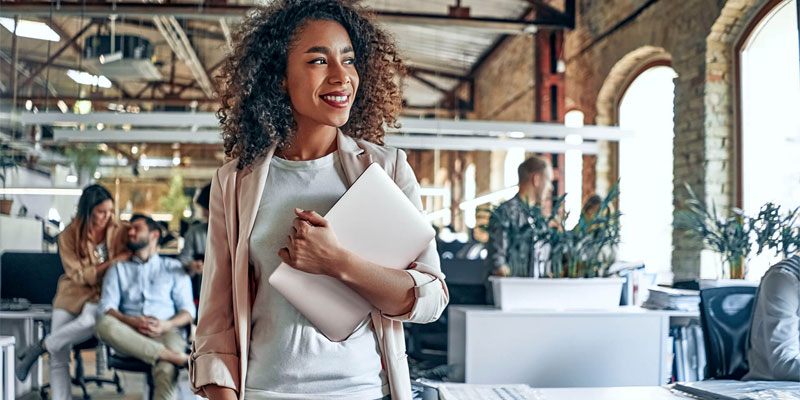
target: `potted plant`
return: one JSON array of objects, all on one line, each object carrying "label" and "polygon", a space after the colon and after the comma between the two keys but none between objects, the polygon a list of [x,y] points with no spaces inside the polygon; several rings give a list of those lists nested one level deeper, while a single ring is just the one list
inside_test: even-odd
[{"label": "potted plant", "polygon": [[700,200],[688,184],[685,186],[690,198],[686,201],[687,211],[676,212],[676,218],[673,224],[676,228],[686,230],[688,234],[702,241],[705,246],[721,255],[723,263],[722,278],[743,279],[745,275],[745,262],[752,248],[751,222],[742,210],[734,208],[728,217],[720,216],[713,201],[710,211],[704,201]]},{"label": "potted plant", "polygon": [[66,147],[64,151],[65,156],[72,160],[72,163],[77,170],[75,171],[78,177],[78,181],[82,186],[86,181],[87,177],[91,177],[93,175],[99,164],[100,159],[104,152],[97,147],[99,146],[88,144],[76,144],[78,145]]},{"label": "potted plant", "polygon": [[[2,182],[2,188],[6,189],[9,170],[17,168],[18,162],[12,150],[6,149],[4,148],[0,154],[0,177],[0,182]],[[4,192],[0,201],[0,214],[9,215],[13,204],[13,198],[9,198]]]},{"label": "potted plant", "polygon": [[760,254],[766,249],[774,250],[776,255],[782,255],[783,258],[787,258],[796,252],[800,250],[800,215],[800,207],[794,209],[785,214],[781,214],[781,206],[770,202],[762,206],[757,217],[750,220],[750,229],[754,234],[757,247],[756,254]]},{"label": "potted plant", "polygon": [[183,183],[183,176],[179,174],[174,174],[171,179],[168,194],[160,199],[160,209],[167,212],[173,216],[173,217],[169,224],[171,229],[178,229],[184,211],[191,203],[191,198],[185,195],[184,196]]},{"label": "potted plant", "polygon": [[[528,206],[523,210],[529,222],[520,228],[516,227],[500,209],[487,210],[491,215],[490,224],[499,224],[505,231],[509,243],[507,254],[509,262],[521,262],[530,269],[536,267],[529,260],[531,247],[538,243],[543,244],[549,266],[539,275],[544,279],[534,279],[530,273],[512,277],[490,277],[493,287],[495,305],[505,310],[524,309],[579,309],[608,308],[618,306],[624,278],[605,278],[607,269],[614,260],[614,249],[619,241],[619,212],[612,211],[609,205],[620,194],[616,184],[603,201],[594,216],[581,215],[578,224],[570,230],[565,224],[568,214],[561,219],[553,215],[545,217],[540,206]],[[554,200],[553,210],[560,210],[566,195]],[[483,225],[483,229],[497,231],[498,226]],[[527,271],[523,268],[515,271]]]}]

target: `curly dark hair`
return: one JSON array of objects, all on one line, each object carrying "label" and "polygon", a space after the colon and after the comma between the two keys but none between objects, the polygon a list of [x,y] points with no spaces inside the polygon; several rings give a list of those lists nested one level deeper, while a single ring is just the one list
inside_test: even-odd
[{"label": "curly dark hair", "polygon": [[224,65],[221,77],[221,106],[217,113],[221,123],[225,152],[230,159],[238,158],[238,169],[249,167],[275,143],[280,147],[290,144],[297,127],[292,115],[290,98],[282,84],[286,75],[288,51],[296,35],[306,22],[313,20],[327,20],[339,23],[348,33],[355,52],[355,68],[361,80],[348,121],[341,129],[347,135],[383,145],[384,126],[396,127],[401,105],[400,89],[395,81],[396,76],[405,72],[391,37],[373,23],[367,10],[354,1],[322,0],[279,0],[264,8],[254,9],[242,23],[236,36],[236,45]]}]

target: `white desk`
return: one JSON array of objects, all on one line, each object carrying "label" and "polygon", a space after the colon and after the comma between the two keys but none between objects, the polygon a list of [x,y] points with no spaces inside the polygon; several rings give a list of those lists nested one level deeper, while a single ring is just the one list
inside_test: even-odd
[{"label": "white desk", "polygon": [[2,373],[0,380],[0,400],[14,400],[15,396],[15,379],[14,375],[15,367],[15,338],[12,336],[0,336],[0,348],[2,348],[2,356],[0,361]]},{"label": "white desk", "polygon": [[670,391],[668,388],[660,387],[605,387],[601,388],[550,388],[536,389],[541,395],[541,400],[580,400],[584,399],[591,400],[663,400],[692,399],[692,397]]},{"label": "white desk", "polygon": [[626,386],[659,386],[667,383],[671,370],[670,320],[697,317],[697,313],[646,310],[638,307],[621,307],[609,310],[563,311],[519,311],[507,312],[484,306],[452,306],[449,310],[448,337],[448,364],[455,365],[454,379],[478,384],[521,383],[536,387],[603,387]]},{"label": "white desk", "polygon": [[[48,305],[44,306],[33,305],[29,310],[21,311],[0,311],[0,335],[7,336],[13,336],[16,340],[16,351],[20,351],[28,346],[41,339],[43,334],[42,323],[50,320],[52,308]],[[35,364],[26,380],[22,382],[15,379],[15,396],[19,397],[33,390],[36,390],[42,386],[42,358],[40,357]]]}]

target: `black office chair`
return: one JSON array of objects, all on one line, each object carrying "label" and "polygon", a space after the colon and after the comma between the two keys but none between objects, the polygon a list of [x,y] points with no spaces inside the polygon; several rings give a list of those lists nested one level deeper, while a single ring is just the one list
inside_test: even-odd
[{"label": "black office chair", "polygon": [[700,313],[706,351],[707,362],[706,369],[706,379],[740,379],[748,372],[747,353],[747,341],[757,287],[732,286],[705,289],[700,291]]},{"label": "black office chair", "polygon": [[[125,355],[120,353],[116,353],[109,347],[107,359],[108,361],[108,367],[115,370],[115,378],[117,375],[116,370],[140,373],[145,374],[145,378],[148,386],[148,399],[153,399],[154,391],[154,379],[152,373],[152,365],[146,363],[134,357]],[[122,391],[118,390],[118,393],[125,393]]]},{"label": "black office chair", "polygon": [[[145,374],[145,379],[148,386],[148,399],[153,399],[154,391],[154,378],[152,374],[152,365],[146,363],[137,358],[120,353],[115,351],[111,346],[107,346],[108,350],[107,355],[108,367],[115,370],[115,378],[117,375],[116,370],[120,370],[130,372],[141,373]],[[187,342],[187,352],[191,341],[192,324],[186,326]],[[119,394],[124,392],[118,390]]]},{"label": "black office chair", "polygon": [[[83,398],[87,400],[91,399],[91,395],[88,394],[86,383],[93,383],[100,387],[105,383],[116,385],[116,390],[118,394],[123,394],[124,390],[121,385],[121,381],[116,371],[114,371],[112,380],[98,376],[85,376],[81,351],[86,350],[92,350],[101,345],[98,339],[93,337],[77,345],[73,346],[73,357],[75,361],[75,370],[74,375],[71,379],[72,384],[78,386],[82,389]],[[49,383],[44,385],[40,389],[40,394],[43,399],[47,399],[47,392],[51,386]]]},{"label": "black office chair", "polygon": [[[28,299],[32,304],[50,305],[55,297],[59,278],[64,273],[59,254],[55,253],[15,252],[4,252],[0,258],[0,295],[3,299],[20,298]],[[86,383],[94,383],[100,387],[105,383],[116,384],[117,392],[122,393],[121,381],[115,372],[112,380],[98,376],[85,376],[81,351],[95,348],[100,344],[95,337],[73,346],[73,353],[76,364],[74,374],[71,380],[72,384],[78,386],[82,389],[84,399],[91,399],[86,387]],[[44,399],[51,384],[45,384],[40,389],[40,393]]]},{"label": "black office chair", "polygon": [[[486,289],[485,284],[487,273],[487,268],[485,260],[442,259],[441,264],[442,271],[446,276],[446,282],[450,297],[448,306],[453,305],[486,305]],[[421,361],[425,361],[443,363],[447,362],[448,309],[446,308],[438,320],[428,324],[406,324],[408,339],[407,348],[409,356]]]}]

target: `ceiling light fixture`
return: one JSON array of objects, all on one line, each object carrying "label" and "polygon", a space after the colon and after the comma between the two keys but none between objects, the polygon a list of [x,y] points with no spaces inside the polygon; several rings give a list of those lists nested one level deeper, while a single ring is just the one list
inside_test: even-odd
[{"label": "ceiling light fixture", "polygon": [[[40,40],[44,40],[56,42],[60,41],[60,36],[51,28],[46,24],[42,22],[26,20],[19,20],[19,25],[17,26],[16,33],[17,37],[23,37]],[[0,17],[0,25],[1,25],[10,32],[14,33],[15,23],[13,18]]]},{"label": "ceiling light fixture", "polygon": [[112,85],[109,79],[102,75],[99,76],[90,74],[86,72],[82,72],[70,69],[66,74],[72,79],[76,82],[80,84],[92,86],[98,86],[102,88],[110,88]]}]

